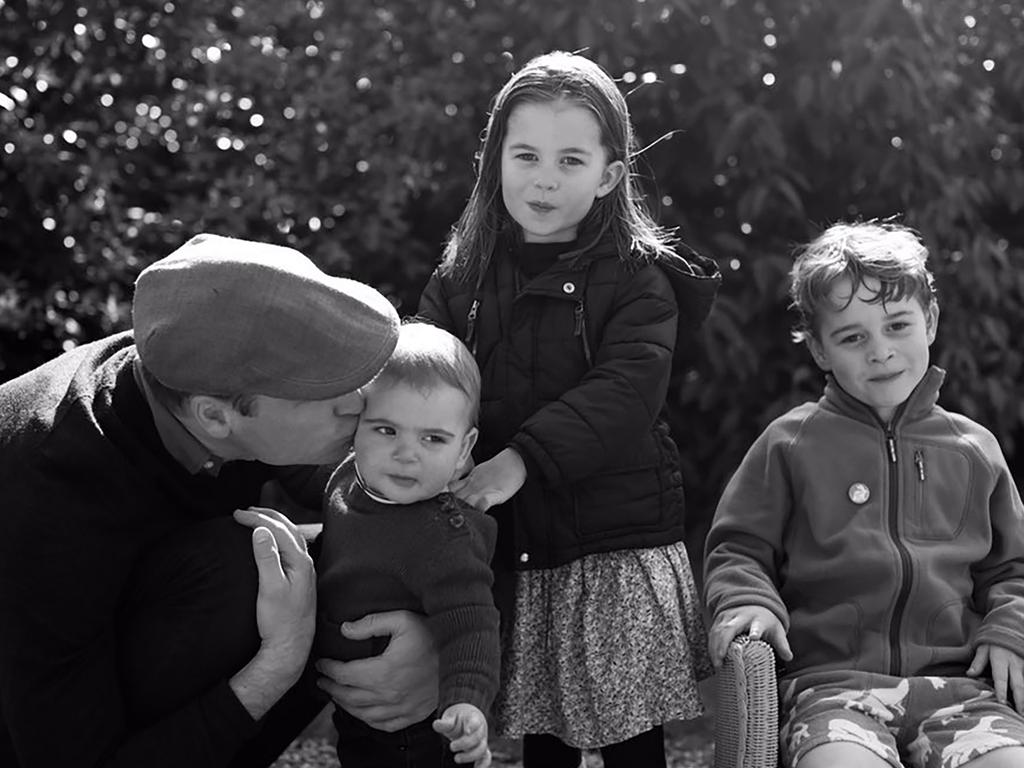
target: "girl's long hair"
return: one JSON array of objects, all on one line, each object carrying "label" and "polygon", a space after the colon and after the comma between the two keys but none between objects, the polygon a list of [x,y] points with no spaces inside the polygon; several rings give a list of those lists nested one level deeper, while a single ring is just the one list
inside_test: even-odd
[{"label": "girl's long hair", "polygon": [[612,236],[621,259],[638,265],[674,257],[672,233],[654,224],[635,182],[635,139],[625,99],[609,75],[597,64],[580,55],[556,51],[532,59],[509,79],[495,97],[477,156],[477,178],[469,200],[447,241],[441,269],[458,280],[478,282],[484,273],[500,236],[521,237],[521,229],[508,212],[503,202],[500,177],[501,153],[510,114],[518,104],[567,101],[590,111],[597,120],[608,163],[621,160],[627,168],[624,177],[611,192],[596,200],[578,228],[580,246],[588,247],[608,233]]}]

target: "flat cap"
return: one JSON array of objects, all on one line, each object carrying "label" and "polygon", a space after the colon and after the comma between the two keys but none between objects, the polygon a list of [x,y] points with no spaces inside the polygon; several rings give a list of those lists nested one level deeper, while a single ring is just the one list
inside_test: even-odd
[{"label": "flat cap", "polygon": [[327,275],[299,251],[281,246],[202,233],[142,271],[136,282],[132,309],[135,343],[143,365],[165,386],[192,394],[235,395],[261,394],[291,400],[322,400],[350,392],[372,379],[391,355],[398,339],[399,321],[395,307],[375,289],[353,280]]}]

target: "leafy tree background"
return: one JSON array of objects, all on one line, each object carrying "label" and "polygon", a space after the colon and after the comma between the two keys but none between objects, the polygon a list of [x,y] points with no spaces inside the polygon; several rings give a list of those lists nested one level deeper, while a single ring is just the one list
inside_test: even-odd
[{"label": "leafy tree background", "polygon": [[695,248],[717,258],[725,277],[719,301],[671,391],[670,416],[686,462],[694,542],[698,543],[721,487],[758,431],[789,406],[818,395],[822,378],[805,351],[790,341],[784,284],[792,247],[834,220],[896,216],[921,232],[932,251],[943,310],[933,360],[950,372],[941,402],[986,424],[999,436],[1019,478],[1024,445],[1024,380],[1019,329],[1024,328],[1024,56],[1024,8],[1011,0],[762,0],[337,0],[89,0],[0,0],[0,380],[6,380],[75,345],[130,326],[131,286],[140,269],[203,230],[267,240],[298,247],[331,273],[351,275],[377,286],[409,314],[473,183],[473,158],[492,95],[511,72],[532,56],[552,49],[583,50],[622,83],[644,148],[640,157],[643,181],[656,216]]}]

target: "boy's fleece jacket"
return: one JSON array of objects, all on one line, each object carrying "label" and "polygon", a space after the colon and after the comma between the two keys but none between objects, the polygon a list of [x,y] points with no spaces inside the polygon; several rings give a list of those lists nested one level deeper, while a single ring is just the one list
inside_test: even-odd
[{"label": "boy's fleece jacket", "polygon": [[830,376],[821,400],[797,407],[773,422],[753,445],[724,491],[706,545],[706,599],[712,618],[737,605],[761,605],[773,611],[785,624],[794,657],[785,671],[786,676],[837,669],[865,671],[900,676],[964,674],[979,643],[1001,646],[1024,657],[1024,508],[997,441],[989,431],[964,416],[948,412],[935,403],[945,372],[933,366],[886,427],[870,408],[843,391]]}]

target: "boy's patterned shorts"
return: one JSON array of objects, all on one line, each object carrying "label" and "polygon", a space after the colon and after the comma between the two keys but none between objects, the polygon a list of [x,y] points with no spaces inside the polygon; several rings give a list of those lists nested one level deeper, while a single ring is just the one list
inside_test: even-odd
[{"label": "boy's patterned shorts", "polygon": [[999,703],[988,681],[959,677],[920,677],[902,678],[863,672],[843,671],[809,674],[781,684],[780,748],[785,765],[793,766],[812,748],[831,742],[846,742],[861,745],[897,768],[906,765],[916,768],[954,768],[1002,746],[1024,746],[1024,718],[1009,706]]}]

